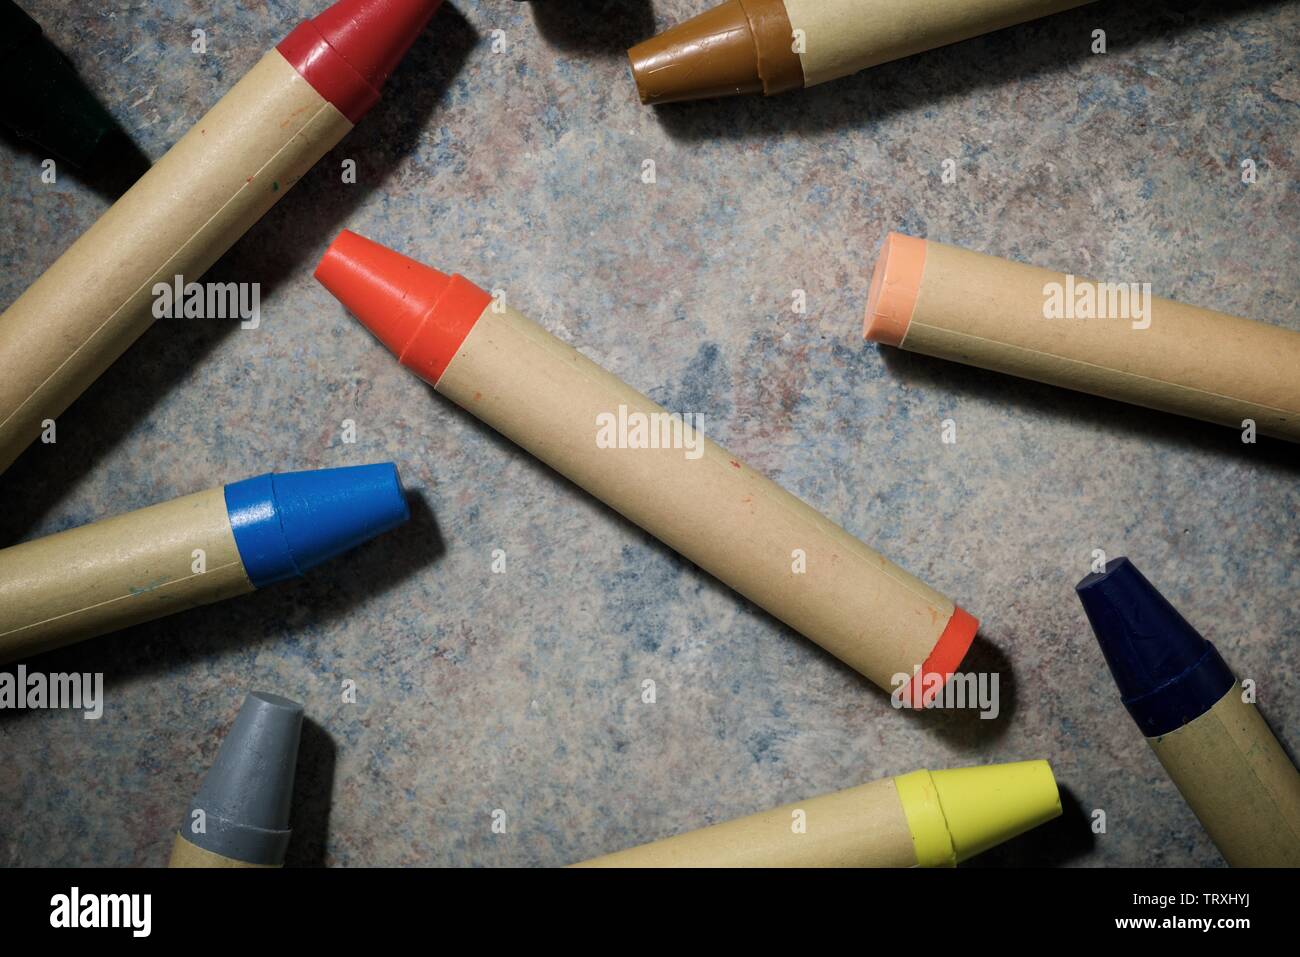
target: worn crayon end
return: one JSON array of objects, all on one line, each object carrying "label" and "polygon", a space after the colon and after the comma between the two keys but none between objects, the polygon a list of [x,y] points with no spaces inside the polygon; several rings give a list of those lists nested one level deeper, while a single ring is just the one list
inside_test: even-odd
[{"label": "worn crayon end", "polygon": [[979,628],[979,621],[963,609],[956,606],[938,640],[913,680],[910,701],[921,702],[928,706],[932,700],[942,693],[942,687],[950,675],[955,673],[972,645]]},{"label": "worn crayon end", "polygon": [[1103,572],[1087,575],[1075,588],[1127,709],[1148,739],[1169,733],[1208,711],[1236,683],[1233,675],[1212,644],[1197,632],[1126,557],[1109,560]]},{"label": "worn crayon end", "polygon": [[289,816],[303,715],[303,705],[268,692],[251,692],[245,700],[197,794],[180,829],[180,836],[194,846],[234,861],[267,866],[282,866],[290,835]]},{"label": "worn crayon end", "polygon": [[434,386],[492,299],[487,293],[459,275],[448,275],[344,229],[332,243],[315,269],[315,277],[374,335],[406,366]]},{"label": "worn crayon end", "polygon": [[730,0],[629,49],[628,56],[641,101],[649,105],[760,92],[769,95],[804,86],[804,75],[800,57],[792,50],[790,20],[783,0]]},{"label": "worn crayon end", "polygon": [[382,86],[441,4],[441,0],[339,0],[311,20],[303,22],[277,46],[277,50],[316,90],[354,124],[378,101]]},{"label": "worn crayon end", "polygon": [[1062,812],[1059,792],[1049,764],[1042,760],[937,771],[920,771],[894,778],[912,836],[919,866],[953,866],[1059,816]]},{"label": "worn crayon end", "polygon": [[897,347],[901,346],[906,336],[916,305],[923,276],[927,249],[925,240],[890,231],[886,237],[875,265],[870,283],[864,320],[864,336],[867,340]]},{"label": "worn crayon end", "polygon": [[379,464],[264,475],[225,486],[225,497],[236,545],[250,581],[256,588],[291,578],[408,520],[409,510],[394,463]]}]

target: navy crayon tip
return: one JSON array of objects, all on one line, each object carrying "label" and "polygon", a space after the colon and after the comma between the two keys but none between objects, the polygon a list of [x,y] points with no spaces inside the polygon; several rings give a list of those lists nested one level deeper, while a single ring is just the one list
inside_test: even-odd
[{"label": "navy crayon tip", "polygon": [[1102,572],[1088,575],[1075,588],[1127,709],[1147,737],[1157,737],[1177,729],[1212,708],[1236,681],[1214,646],[1192,627],[1126,557],[1110,560]]},{"label": "navy crayon tip", "polygon": [[409,510],[394,463],[379,464],[264,475],[225,486],[225,498],[236,544],[250,581],[256,588],[293,577],[408,520]]},{"label": "navy crayon tip", "polygon": [[193,802],[181,833],[188,841],[207,850],[239,861],[272,866],[282,865],[290,835],[289,824],[293,786],[303,718],[303,705],[278,695],[257,691],[248,694]]}]

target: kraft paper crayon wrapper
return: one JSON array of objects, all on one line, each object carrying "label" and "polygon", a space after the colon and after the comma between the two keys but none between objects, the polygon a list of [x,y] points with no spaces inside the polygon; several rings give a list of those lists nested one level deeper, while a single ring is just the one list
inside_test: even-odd
[{"label": "kraft paper crayon wrapper", "polygon": [[793,31],[803,31],[806,49],[800,54],[806,87],[844,76],[866,68],[1083,5],[1092,0],[784,0]]},{"label": "kraft paper crayon wrapper", "polygon": [[280,865],[253,863],[239,860],[198,847],[177,833],[167,866],[171,868],[275,868]]},{"label": "kraft paper crayon wrapper", "polygon": [[1171,733],[1146,740],[1226,860],[1233,867],[1300,867],[1300,775],[1255,707],[1243,701],[1241,688],[1235,684],[1209,711]]},{"label": "kraft paper crayon wrapper", "polygon": [[[436,389],[717,578],[886,689],[893,688],[892,677],[928,663],[956,610],[963,628],[954,660],[935,667],[942,673],[955,668],[974,634],[975,622],[946,597],[887,560],[796,497],[747,466],[718,445],[703,438],[703,456],[691,461],[681,449],[628,449],[596,447],[597,417],[626,407],[629,413],[664,413],[658,405],[512,309],[488,305],[437,382]],[[796,548],[806,555],[806,574],[792,573]]]},{"label": "kraft paper crayon wrapper", "polygon": [[[0,550],[0,662],[12,661],[67,644],[200,605],[252,591],[254,587],[244,570],[230,522],[223,488],[216,488]],[[194,549],[204,550],[206,571],[200,574],[194,571]]]},{"label": "kraft paper crayon wrapper", "polygon": [[1095,289],[1103,284],[938,243],[893,233],[888,237],[873,277],[866,318],[866,338],[916,352],[1241,429],[1245,419],[1252,419],[1260,432],[1300,442],[1300,333],[1242,318],[1148,295],[1143,318],[1044,318],[1048,284],[1057,284],[1063,292],[1089,284]]},{"label": "kraft paper crayon wrapper", "polygon": [[271,50],[149,172],[92,226],[0,318],[0,462],[1,472],[40,434],[42,420],[56,418],[154,322],[152,286],[158,282],[173,283],[176,274],[194,282],[309,169],[353,127],[347,118],[319,94],[277,50]]},{"label": "kraft paper crayon wrapper", "polygon": [[[911,867],[918,864],[913,841],[894,780],[884,779],[679,835],[584,862],[576,867]],[[795,831],[795,812],[803,812],[803,831]]]}]

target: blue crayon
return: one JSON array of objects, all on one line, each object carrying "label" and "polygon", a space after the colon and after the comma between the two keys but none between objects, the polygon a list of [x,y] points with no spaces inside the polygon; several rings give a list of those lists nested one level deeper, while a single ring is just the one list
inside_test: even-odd
[{"label": "blue crayon", "polygon": [[292,578],[408,520],[410,511],[394,464],[380,464],[265,475],[216,488],[0,550],[0,664]]},{"label": "blue crayon", "polygon": [[1108,561],[1104,571],[1087,576],[1075,587],[1125,705],[1177,787],[1226,860],[1232,866],[1300,866],[1300,775],[1215,647],[1190,625],[1126,557]]}]

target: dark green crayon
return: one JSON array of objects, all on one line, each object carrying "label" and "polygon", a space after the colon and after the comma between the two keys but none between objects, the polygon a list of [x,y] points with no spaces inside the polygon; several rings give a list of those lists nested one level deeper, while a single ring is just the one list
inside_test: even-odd
[{"label": "dark green crayon", "polygon": [[139,154],[131,140],[81,80],[70,63],[46,38],[40,25],[11,0],[0,0],[0,124],[53,156],[87,172],[98,172],[110,164],[120,164],[124,157],[138,161]]}]

